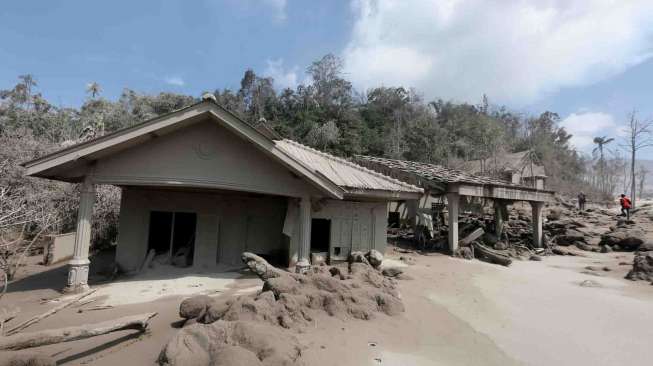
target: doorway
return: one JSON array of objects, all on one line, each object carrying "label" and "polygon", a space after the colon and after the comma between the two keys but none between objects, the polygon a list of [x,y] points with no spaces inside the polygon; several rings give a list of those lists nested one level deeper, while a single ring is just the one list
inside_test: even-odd
[{"label": "doorway", "polygon": [[191,266],[193,262],[197,217],[196,213],[159,211],[150,211],[150,220],[148,242],[148,251],[154,250],[156,256],[167,256],[166,262],[181,267]]},{"label": "doorway", "polygon": [[311,226],[311,252],[324,252],[328,254],[329,250],[331,227],[331,220],[327,219],[312,219]]}]

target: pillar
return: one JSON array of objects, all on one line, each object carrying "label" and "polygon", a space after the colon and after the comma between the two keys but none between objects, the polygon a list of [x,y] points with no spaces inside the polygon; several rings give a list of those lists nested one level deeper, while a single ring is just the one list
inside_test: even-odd
[{"label": "pillar", "polygon": [[69,268],[67,284],[63,292],[83,292],[88,290],[89,254],[93,208],[95,200],[95,186],[89,177],[86,177],[81,186],[80,199],[77,221],[73,258],[69,263]]},{"label": "pillar", "polygon": [[500,239],[503,231],[504,219],[507,215],[506,214],[507,209],[506,207],[506,203],[501,200],[496,199],[494,202],[495,224],[495,231],[498,238]]},{"label": "pillar", "polygon": [[451,253],[455,253],[458,248],[459,235],[458,228],[458,223],[459,207],[460,197],[458,193],[447,193],[448,215],[448,237],[449,249]]},{"label": "pillar", "polygon": [[419,205],[419,200],[407,200],[405,204],[406,206],[407,219],[407,223],[412,227],[415,228],[417,224],[417,217]]},{"label": "pillar", "polygon": [[537,248],[541,248],[543,245],[543,236],[542,223],[543,219],[542,214],[544,203],[542,202],[535,202],[531,201],[530,203],[532,210],[532,219],[533,243],[533,247]]},{"label": "pillar", "polygon": [[299,214],[299,236],[298,259],[296,266],[296,272],[300,273],[306,270],[310,265],[310,250],[311,228],[311,204],[310,197],[302,197],[300,201]]}]

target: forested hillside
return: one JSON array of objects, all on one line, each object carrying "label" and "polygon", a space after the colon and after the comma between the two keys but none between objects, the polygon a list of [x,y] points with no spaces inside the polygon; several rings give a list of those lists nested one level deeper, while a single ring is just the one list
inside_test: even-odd
[{"label": "forested hillside", "polygon": [[[559,116],[550,110],[534,116],[515,113],[504,107],[492,105],[485,96],[480,96],[477,105],[440,100],[426,100],[415,90],[405,87],[378,87],[363,91],[354,89],[343,73],[341,60],[332,55],[327,55],[307,68],[310,83],[299,85],[294,89],[277,90],[272,79],[259,76],[252,70],[245,71],[239,90],[223,89],[219,86],[213,91],[219,103],[251,123],[260,123],[262,118],[284,136],[339,155],[365,154],[421,161],[462,168],[467,161],[496,156],[501,153],[528,150],[533,161],[543,164],[549,177],[549,188],[572,192],[580,188],[585,163],[569,145],[570,134],[558,126]],[[36,76],[24,75],[18,77],[17,83],[0,92],[0,186],[2,198],[0,229],[28,222],[32,231],[45,225],[60,231],[73,228],[75,200],[74,188],[64,184],[24,178],[19,163],[78,141],[114,131],[180,108],[197,101],[199,97],[167,93],[144,95],[126,88],[117,100],[106,100],[98,83],[89,83],[87,100],[78,108],[56,106],[42,96]],[[106,187],[96,208],[96,215],[102,215],[100,236],[113,237],[118,192]]]}]

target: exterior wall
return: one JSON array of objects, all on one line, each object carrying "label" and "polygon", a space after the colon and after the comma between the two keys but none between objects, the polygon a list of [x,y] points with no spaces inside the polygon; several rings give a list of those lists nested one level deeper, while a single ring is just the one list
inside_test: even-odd
[{"label": "exterior wall", "polygon": [[44,262],[47,266],[64,260],[68,260],[72,258],[74,253],[75,237],[76,233],[74,232],[57,235],[52,237],[52,241],[48,244],[44,253]]},{"label": "exterior wall", "polygon": [[[347,257],[350,251],[364,251],[375,249],[383,253],[386,247],[387,207],[387,202],[361,202],[328,200],[319,204],[319,210],[312,213],[312,218],[331,219],[330,248],[331,259],[343,259]],[[335,247],[343,248],[339,257],[334,254]]]},{"label": "exterior wall", "polygon": [[197,214],[193,267],[214,267],[218,261],[222,264],[234,265],[241,263],[240,254],[246,250],[261,254],[282,257],[287,248],[282,239],[282,229],[286,206],[286,199],[282,197],[266,196],[255,197],[243,195],[176,191],[141,188],[124,188],[122,196],[120,218],[120,229],[116,256],[116,260],[121,269],[128,272],[138,270],[144,261],[148,248],[149,220],[151,211],[191,212]]},{"label": "exterior wall", "polygon": [[305,196],[320,196],[319,192],[304,180],[294,175],[285,167],[225,128],[212,121],[204,121],[163,136],[97,161],[93,171],[94,180],[99,183],[127,185],[162,186],[185,186],[222,189],[298,197]]}]

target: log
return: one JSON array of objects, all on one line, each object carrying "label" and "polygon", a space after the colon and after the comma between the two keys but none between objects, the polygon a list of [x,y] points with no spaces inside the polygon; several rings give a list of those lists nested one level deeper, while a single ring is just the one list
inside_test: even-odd
[{"label": "log", "polygon": [[461,240],[459,240],[459,246],[467,246],[474,241],[479,238],[484,234],[484,230],[482,228],[478,228],[471,233]]},{"label": "log", "polygon": [[97,290],[91,290],[69,301],[63,303],[57,306],[42,314],[32,318],[18,325],[13,328],[8,330],[5,335],[9,336],[17,333],[33,324],[34,324],[52,315],[61,310],[66,308],[80,300],[90,295]]},{"label": "log", "polygon": [[485,257],[493,263],[498,264],[505,266],[509,266],[512,262],[512,260],[506,256],[500,254],[489,248],[484,246],[477,242],[473,242],[472,246],[475,250],[477,257]]},{"label": "log", "polygon": [[97,336],[121,330],[134,329],[142,332],[146,330],[149,320],[158,314],[156,313],[146,313],[137,315],[124,317],[99,323],[48,330],[13,335],[11,336],[0,337],[0,350],[18,350],[35,347],[78,340]]}]

